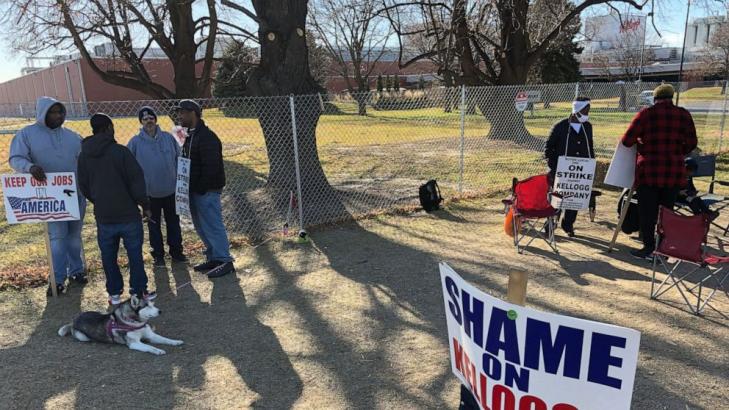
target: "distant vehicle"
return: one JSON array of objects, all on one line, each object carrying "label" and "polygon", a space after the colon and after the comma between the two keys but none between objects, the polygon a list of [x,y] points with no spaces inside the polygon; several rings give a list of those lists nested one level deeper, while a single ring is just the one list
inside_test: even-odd
[{"label": "distant vehicle", "polygon": [[653,91],[651,90],[645,90],[647,91],[642,91],[639,95],[639,104],[642,106],[652,106],[654,102],[653,95]]}]

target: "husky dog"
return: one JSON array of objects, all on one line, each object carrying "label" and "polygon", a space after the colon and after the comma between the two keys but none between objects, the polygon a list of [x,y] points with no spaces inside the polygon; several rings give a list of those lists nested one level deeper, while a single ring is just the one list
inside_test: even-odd
[{"label": "husky dog", "polygon": [[104,343],[112,343],[125,344],[131,349],[163,356],[165,351],[142,342],[144,340],[152,343],[176,346],[182,345],[184,341],[169,339],[156,334],[147,322],[161,313],[159,309],[154,306],[154,302],[132,294],[130,299],[114,307],[111,313],[105,314],[98,312],[84,312],[80,314],[69,324],[62,326],[58,331],[59,336],[66,336],[71,333],[77,340],[84,342],[92,341]]}]

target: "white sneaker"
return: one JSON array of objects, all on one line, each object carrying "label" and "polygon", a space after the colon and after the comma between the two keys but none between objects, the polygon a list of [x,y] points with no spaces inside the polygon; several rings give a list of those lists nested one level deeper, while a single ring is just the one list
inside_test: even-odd
[{"label": "white sneaker", "polygon": [[110,295],[108,301],[109,305],[114,306],[121,304],[121,296],[119,295]]}]

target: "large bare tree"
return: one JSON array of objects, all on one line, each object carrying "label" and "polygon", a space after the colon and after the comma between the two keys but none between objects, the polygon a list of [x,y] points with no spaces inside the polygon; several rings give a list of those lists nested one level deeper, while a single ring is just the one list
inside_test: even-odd
[{"label": "large bare tree", "polygon": [[365,115],[370,88],[370,77],[387,49],[387,41],[391,34],[388,22],[376,13],[382,0],[313,0],[310,21],[318,35],[318,39],[322,42],[335,66],[333,71],[344,79],[348,90],[358,103],[359,115]]},{"label": "large bare tree", "polygon": [[[295,151],[292,124],[296,124],[300,171],[307,220],[311,221],[333,216],[343,216],[343,207],[328,182],[319,159],[316,138],[316,128],[322,111],[318,95],[322,90],[310,72],[306,28],[309,0],[253,0],[244,2],[227,0],[222,0],[222,4],[248,18],[258,27],[257,35],[260,46],[260,62],[250,72],[246,91],[253,96],[270,98],[259,99],[259,121],[264,135],[269,162],[268,187],[274,190],[273,195],[279,206],[286,205],[288,191],[296,189]],[[294,95],[295,107],[295,118],[291,116],[290,95]]]},{"label": "large bare tree", "polygon": [[[406,66],[416,61],[447,51],[447,47],[453,47],[454,56],[458,62],[458,76],[461,83],[469,86],[490,85],[517,85],[524,84],[532,67],[567,26],[584,11],[591,7],[608,4],[626,4],[640,10],[648,0],[583,0],[572,3],[556,0],[549,2],[552,18],[545,24],[534,24],[539,13],[530,13],[534,0],[384,0],[384,5],[380,11],[388,17],[399,40],[424,33],[436,37],[434,48],[407,60],[400,59],[401,66]],[[532,139],[513,103],[514,94],[502,90],[485,90],[477,103],[491,124],[489,136],[493,138],[510,139],[536,146],[542,143]],[[435,19],[428,17],[432,14],[440,17]]]},{"label": "large bare tree", "polygon": [[[219,17],[215,0],[205,1],[205,15],[196,19],[193,15],[193,1],[114,0],[83,0],[79,1],[57,0],[4,0],[3,27],[15,50],[33,55],[77,50],[95,73],[108,83],[140,91],[154,98],[200,97],[209,89],[214,61],[214,48],[206,45],[214,44],[219,35],[253,37],[251,33],[236,25]],[[159,49],[170,62],[174,73],[174,87],[170,88],[160,83],[147,71],[144,61],[151,49]],[[110,43],[113,50],[110,57],[115,60],[109,65],[107,60],[96,59],[90,46],[100,43]],[[203,65],[198,76],[197,67]],[[198,54],[198,49],[205,50]]]}]

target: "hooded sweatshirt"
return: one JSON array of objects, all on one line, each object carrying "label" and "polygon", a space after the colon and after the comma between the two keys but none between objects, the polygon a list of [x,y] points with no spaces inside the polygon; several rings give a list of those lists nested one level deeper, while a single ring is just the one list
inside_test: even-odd
[{"label": "hooded sweatshirt", "polygon": [[20,130],[13,139],[10,148],[9,163],[16,172],[23,173],[28,173],[33,165],[40,166],[46,172],[76,172],[78,156],[81,150],[81,139],[80,135],[62,126],[51,130],[46,124],[45,119],[48,112],[53,105],[61,103],[50,97],[42,97],[37,100],[36,111],[36,122]]},{"label": "hooded sweatshirt", "polygon": [[163,198],[174,194],[176,189],[177,159],[180,153],[180,147],[172,135],[162,131],[158,125],[155,137],[151,136],[142,128],[139,133],[130,140],[127,146],[143,169],[145,178],[148,195],[153,198]]},{"label": "hooded sweatshirt", "polygon": [[78,162],[78,171],[79,189],[94,205],[94,213],[97,223],[106,224],[114,224],[134,222],[141,220],[139,208],[148,209],[149,203],[142,169],[130,151],[124,146],[116,143],[112,135],[100,133],[84,139]]}]

